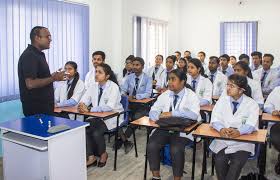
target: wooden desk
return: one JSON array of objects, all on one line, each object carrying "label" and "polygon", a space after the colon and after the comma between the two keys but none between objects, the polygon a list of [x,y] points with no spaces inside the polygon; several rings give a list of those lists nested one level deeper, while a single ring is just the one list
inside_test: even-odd
[{"label": "wooden desk", "polygon": [[[141,118],[130,123],[134,125],[147,127],[147,132],[146,149],[145,161],[144,176],[144,180],[146,180],[147,172],[147,147],[151,130],[155,128],[160,129],[160,128],[155,122],[155,121],[150,120],[149,117],[145,116]],[[193,147],[193,151],[192,168],[192,180],[194,179],[195,165],[195,157],[196,145],[195,141],[194,140]],[[183,132],[187,134],[190,133],[198,127],[198,126],[202,123],[198,122],[185,129]],[[164,130],[167,130],[165,127]]]},{"label": "wooden desk", "polygon": [[154,101],[156,99],[154,98],[144,98],[146,99],[136,100],[138,99],[132,99],[128,101],[131,103],[135,103],[148,104]]},{"label": "wooden desk", "polygon": [[276,122],[277,123],[278,122],[279,124],[280,120],[280,116],[274,116],[270,114],[266,113],[263,113],[262,115],[262,119],[261,120],[265,122]]},{"label": "wooden desk", "polygon": [[193,136],[204,137],[220,139],[238,141],[244,142],[259,143],[265,143],[266,140],[267,130],[261,129],[251,134],[245,135],[240,136],[236,138],[227,138],[221,137],[218,131],[217,131],[208,124],[202,124],[193,132]]},{"label": "wooden desk", "polygon": [[77,106],[73,106],[71,107],[64,107],[56,108],[55,107],[54,112],[60,113],[63,112],[71,113],[77,115],[84,115],[92,117],[102,118],[103,119],[107,119],[118,115],[120,113],[116,112],[88,112],[82,113],[78,111]]},{"label": "wooden desk", "polygon": [[[265,143],[266,141],[267,130],[261,129],[251,134],[246,135],[242,135],[236,138],[229,138],[221,137],[218,131],[217,131],[208,124],[201,124],[193,133],[194,139],[195,139],[198,137],[206,138],[225,139],[223,140],[237,141],[251,143],[259,143],[264,144],[265,147],[266,145]],[[206,164],[206,153],[208,146],[205,139],[204,138],[203,145],[203,155],[202,168],[201,179],[203,180],[204,178],[204,173],[206,170],[207,169]],[[263,159],[259,159],[264,161],[264,162],[262,162],[265,168],[265,161],[266,157],[265,157],[263,153]],[[259,166],[260,170],[260,172],[264,172],[263,166]],[[266,152],[266,148],[265,151],[262,153]]]}]

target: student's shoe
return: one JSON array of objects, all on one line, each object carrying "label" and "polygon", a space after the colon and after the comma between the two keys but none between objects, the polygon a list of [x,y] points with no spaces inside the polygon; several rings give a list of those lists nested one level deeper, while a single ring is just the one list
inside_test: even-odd
[{"label": "student's shoe", "polygon": [[88,167],[86,168],[93,167],[97,166],[97,160],[94,161],[94,162],[86,166]]},{"label": "student's shoe", "polygon": [[118,150],[122,147],[123,143],[124,142],[120,139],[119,138],[115,144],[114,142],[113,149],[114,151],[116,146],[117,150]]},{"label": "student's shoe", "polygon": [[125,155],[126,154],[128,154],[131,150],[133,147],[134,146],[132,142],[128,141],[124,142]]},{"label": "student's shoe", "polygon": [[101,168],[105,166],[107,161],[107,159],[105,162],[101,162],[99,161],[97,166]]},{"label": "student's shoe", "polygon": [[161,180],[161,177],[152,177],[152,179],[150,180]]}]

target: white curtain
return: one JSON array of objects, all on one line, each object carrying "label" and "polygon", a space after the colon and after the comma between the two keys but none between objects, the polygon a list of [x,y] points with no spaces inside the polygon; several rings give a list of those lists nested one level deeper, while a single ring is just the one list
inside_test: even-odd
[{"label": "white curtain", "polygon": [[68,3],[56,0],[0,0],[0,82],[0,102],[18,98],[19,91],[18,82],[17,65],[20,54],[21,54],[30,42],[29,34],[33,26],[44,26],[48,28],[52,36],[51,48],[45,52],[46,56],[51,72],[52,72],[64,66],[65,62],[70,60],[78,62],[78,70],[82,78],[88,70],[89,52],[89,6]]}]

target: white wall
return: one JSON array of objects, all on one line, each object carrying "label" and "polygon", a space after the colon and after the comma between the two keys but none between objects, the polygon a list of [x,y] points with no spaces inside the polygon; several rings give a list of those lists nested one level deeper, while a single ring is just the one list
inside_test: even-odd
[{"label": "white wall", "polygon": [[[178,19],[179,11],[178,13],[179,0],[72,0],[70,1],[89,5],[90,9],[90,49],[89,53],[98,50],[103,50],[107,55],[106,61],[117,72],[123,68],[125,58],[129,55],[133,53],[133,16],[137,15],[161,20],[168,21],[169,25],[169,32],[168,45],[169,53],[173,53],[178,46],[179,40],[179,23]],[[89,61],[90,67],[92,67],[90,60]]]},{"label": "white wall", "polygon": [[197,51],[204,50],[207,55],[220,55],[220,22],[227,21],[247,21],[256,20],[259,22],[258,31],[258,50],[264,53],[272,53],[275,57],[275,66],[280,64],[280,53],[279,49],[280,43],[280,23],[278,22],[280,18],[280,13],[279,9],[280,5],[280,0],[243,0],[244,4],[241,6],[238,5],[239,0],[181,0],[180,2],[181,6],[179,11],[181,12],[180,19],[180,24],[181,30],[180,35],[181,39],[180,48],[181,51],[190,50],[196,55]]}]

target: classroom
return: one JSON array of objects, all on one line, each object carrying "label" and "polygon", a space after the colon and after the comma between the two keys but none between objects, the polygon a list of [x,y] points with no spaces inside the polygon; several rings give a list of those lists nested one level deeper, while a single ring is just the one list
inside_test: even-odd
[{"label": "classroom", "polygon": [[279,0],[103,0],[0,0],[0,171],[0,180],[142,180],[280,180],[280,52],[279,48],[280,36],[280,23]]}]

